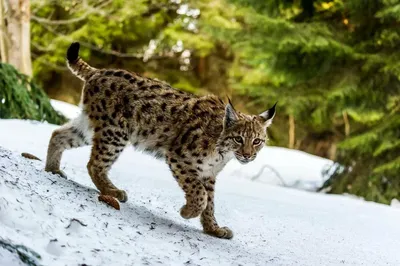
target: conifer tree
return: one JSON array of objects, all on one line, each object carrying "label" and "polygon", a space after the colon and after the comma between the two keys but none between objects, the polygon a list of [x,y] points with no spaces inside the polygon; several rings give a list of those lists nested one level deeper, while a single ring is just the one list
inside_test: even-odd
[{"label": "conifer tree", "polygon": [[[400,182],[398,176],[400,172],[400,117],[399,113],[400,87],[399,57],[400,31],[398,26],[400,19],[400,3],[391,0],[371,1],[354,0],[348,1],[294,1],[284,0],[278,1],[233,0],[229,2],[237,7],[236,18],[243,25],[239,30],[225,31],[220,37],[229,38],[236,55],[235,64],[231,72],[232,84],[242,95],[252,95],[254,107],[279,99],[281,120],[278,132],[287,128],[291,117],[296,127],[297,148],[336,159],[340,165],[323,187],[334,193],[353,193],[375,201],[388,203],[392,198],[400,198]],[[321,153],[318,149],[326,145],[326,151]]]}]

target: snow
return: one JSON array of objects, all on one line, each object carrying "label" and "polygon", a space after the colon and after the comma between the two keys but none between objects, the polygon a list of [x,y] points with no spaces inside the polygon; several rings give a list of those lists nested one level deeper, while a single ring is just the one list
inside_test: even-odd
[{"label": "snow", "polygon": [[[44,160],[51,133],[57,126],[39,122],[16,120],[0,120],[0,240],[23,245],[41,255],[41,265],[173,265],[400,265],[400,255],[397,250],[400,245],[400,208],[395,208],[350,197],[309,192],[304,190],[314,190],[324,181],[321,171],[333,162],[298,151],[274,147],[264,148],[255,161],[244,166],[232,160],[218,177],[216,197],[216,216],[221,226],[229,226],[235,233],[233,240],[222,240],[203,234],[198,219],[185,220],[179,216],[179,209],[184,203],[184,196],[164,163],[127,147],[111,171],[110,177],[118,187],[127,191],[130,200],[122,205],[119,212],[97,200],[98,194],[87,173],[86,166],[89,156],[90,146],[64,152],[62,164],[63,171],[68,175],[68,180],[43,171],[44,162],[29,160],[20,156],[20,152],[29,152]],[[53,107],[71,119],[80,112],[76,106],[52,100]],[[0,247],[0,265],[23,265],[17,255]],[[394,200],[392,205],[399,205],[398,201]],[[291,189],[285,187],[299,188],[303,190]]]},{"label": "snow", "polygon": [[395,208],[400,208],[400,201],[396,199],[392,199],[392,200],[390,205]]},{"label": "snow", "polygon": [[[0,238],[27,246],[41,255],[41,265],[50,265],[151,265],[163,264],[172,265],[400,265],[400,255],[397,250],[400,245],[400,209],[341,196],[329,195],[285,188],[230,175],[229,171],[247,171],[237,168],[235,163],[220,175],[217,183],[216,202],[216,216],[221,226],[229,226],[235,233],[233,240],[222,240],[203,234],[198,219],[185,220],[179,216],[179,209],[184,203],[184,196],[164,163],[128,148],[113,168],[110,175],[116,185],[126,190],[130,198],[118,211],[97,200],[97,192],[86,171],[90,148],[86,147],[68,151],[63,158],[63,170],[69,175],[66,179],[44,172],[44,162],[29,160],[20,156],[20,152],[28,152],[45,159],[48,140],[56,126],[36,122],[16,120],[0,120]],[[267,163],[280,170],[283,178],[289,181],[290,175],[299,176],[307,172],[307,165],[299,170],[294,166],[315,163],[313,159],[293,162],[289,151],[278,150],[290,166],[285,170],[283,161],[278,167],[279,158],[271,158]],[[15,255],[0,248],[0,265],[21,265]],[[265,153],[272,152],[277,148],[268,148]]]},{"label": "snow", "polygon": [[9,266],[7,265],[14,266],[24,266],[25,264],[20,261],[17,257],[17,255],[12,253],[9,251],[5,249],[0,249],[0,265]]},{"label": "snow", "polygon": [[51,99],[50,102],[54,109],[62,114],[69,119],[72,119],[76,117],[80,112],[80,110],[78,106],[72,104],[57,100],[53,99]]},{"label": "snow", "polygon": [[233,160],[227,165],[225,170],[220,176],[233,176],[263,183],[290,187],[307,190],[314,191],[322,185],[325,180],[323,173],[326,170],[334,163],[332,161],[309,154],[301,151],[291,150],[285,148],[275,147],[265,147],[258,153],[256,160],[246,165],[242,165],[238,162]]}]

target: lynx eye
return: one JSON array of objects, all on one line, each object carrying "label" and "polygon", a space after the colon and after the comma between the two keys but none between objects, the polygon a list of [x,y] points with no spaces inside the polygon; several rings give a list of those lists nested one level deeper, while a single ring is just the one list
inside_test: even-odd
[{"label": "lynx eye", "polygon": [[235,138],[234,136],[234,141],[238,143],[238,144],[242,144],[243,142],[243,140],[241,136],[236,136]]},{"label": "lynx eye", "polygon": [[261,144],[262,141],[260,141],[262,140],[257,138],[253,140],[253,145],[257,145]]}]

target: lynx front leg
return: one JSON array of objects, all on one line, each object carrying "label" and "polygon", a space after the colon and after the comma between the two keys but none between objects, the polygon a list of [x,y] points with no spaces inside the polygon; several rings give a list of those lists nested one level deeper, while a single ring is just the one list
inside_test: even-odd
[{"label": "lynx front leg", "polygon": [[197,175],[195,170],[191,169],[185,169],[174,159],[169,159],[169,165],[175,178],[178,182],[179,186],[185,191],[186,204],[181,208],[180,213],[183,218],[188,219],[194,218],[200,216],[205,209],[207,204],[207,193],[205,188],[203,184],[198,180]]},{"label": "lynx front leg", "polygon": [[215,178],[209,178],[204,181],[204,186],[207,192],[208,197],[207,200],[207,205],[205,209],[201,215],[201,224],[202,222],[204,232],[213,236],[226,239],[231,239],[233,236],[233,232],[227,227],[219,227],[215,218],[214,213],[214,194],[215,182]]},{"label": "lynx front leg", "polygon": [[207,194],[205,188],[197,178],[192,176],[184,176],[186,177],[181,176],[178,180],[179,184],[184,191],[185,192],[186,204],[181,208],[180,213],[183,218],[187,219],[194,218],[200,216],[206,207],[207,201]]}]

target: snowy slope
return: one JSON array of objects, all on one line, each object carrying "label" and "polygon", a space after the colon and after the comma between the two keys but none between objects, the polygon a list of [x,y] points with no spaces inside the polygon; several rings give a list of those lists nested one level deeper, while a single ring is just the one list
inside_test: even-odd
[{"label": "snowy slope", "polygon": [[[121,211],[117,211],[97,201],[97,193],[86,171],[86,165],[89,155],[89,147],[66,151],[62,165],[68,176],[68,180],[43,172],[44,162],[28,160],[20,156],[20,152],[29,152],[45,159],[48,139],[56,126],[15,120],[0,120],[0,193],[0,239],[27,246],[41,255],[40,264],[45,265],[76,265],[84,263],[88,265],[161,265],[400,265],[400,255],[398,251],[400,244],[400,209],[341,196],[326,195],[284,188],[224,175],[217,181],[216,216],[220,225],[232,227],[235,234],[233,240],[221,240],[203,234],[198,220],[184,220],[179,215],[179,209],[184,202],[184,197],[164,163],[135,152],[128,147],[111,171],[111,177],[115,184],[128,192],[129,201],[121,206]],[[0,265],[20,265],[14,254],[0,248]],[[77,219],[85,225],[76,222],[71,219]]]}]

